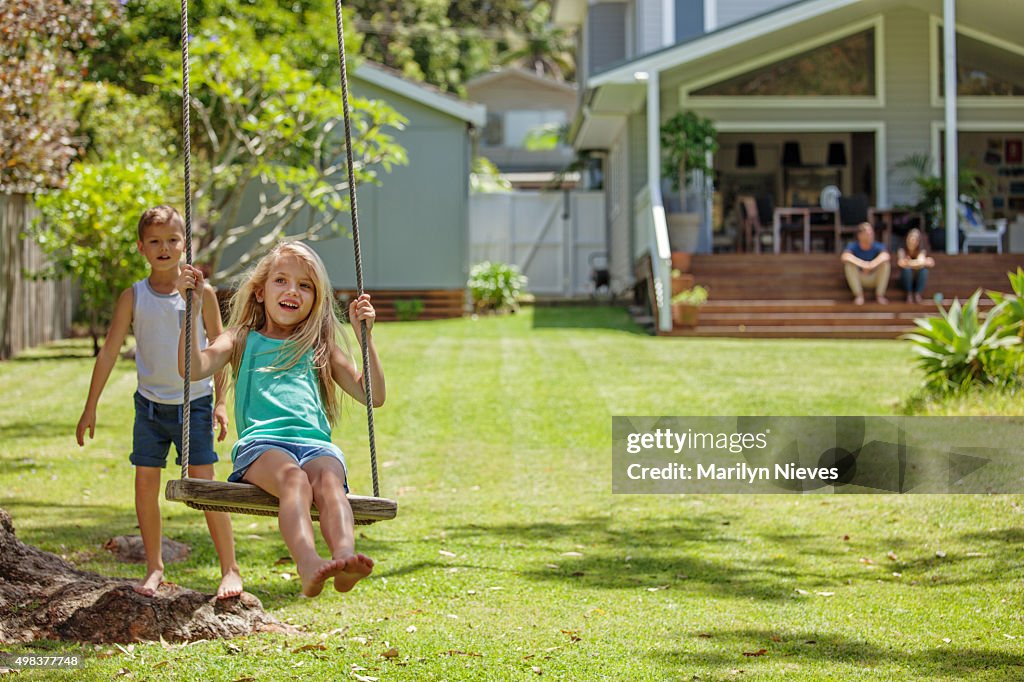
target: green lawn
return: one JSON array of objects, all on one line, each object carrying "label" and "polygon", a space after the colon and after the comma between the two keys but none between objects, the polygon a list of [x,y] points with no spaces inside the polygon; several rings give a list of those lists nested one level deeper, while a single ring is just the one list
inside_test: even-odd
[{"label": "green lawn", "polygon": [[[384,324],[375,333],[388,378],[388,403],[376,413],[382,493],[400,501],[399,519],[362,530],[358,547],[377,561],[375,575],[347,596],[328,591],[314,601],[301,598],[293,570],[272,518],[233,517],[246,586],[272,613],[309,633],[301,637],[260,635],[231,642],[76,649],[67,643],[5,648],[9,651],[85,651],[91,656],[85,669],[63,679],[168,679],[591,680],[1024,679],[1022,496],[612,496],[611,492],[611,415],[892,415],[919,383],[906,342],[767,341],[654,338],[641,333],[621,310],[548,308],[504,318]],[[91,365],[87,344],[68,341],[0,365],[0,505],[10,510],[22,540],[71,557],[80,567],[110,575],[140,576],[142,567],[114,563],[99,546],[112,535],[135,533],[129,453],[134,366],[120,363],[100,404],[97,439],[79,450],[72,434],[87,390]],[[165,502],[166,534],[194,547],[188,563],[168,566],[168,580],[211,592],[219,581],[216,560],[199,513]],[[364,412],[350,401],[337,441],[347,453],[356,492],[369,490]]]}]

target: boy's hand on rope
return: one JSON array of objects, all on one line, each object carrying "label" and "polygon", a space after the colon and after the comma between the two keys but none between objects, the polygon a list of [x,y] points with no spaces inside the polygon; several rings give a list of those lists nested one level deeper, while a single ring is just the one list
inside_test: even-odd
[{"label": "boy's hand on rope", "polygon": [[205,280],[201,271],[197,268],[190,265],[184,264],[176,283],[176,288],[184,300],[192,290],[193,314],[194,316],[198,314],[202,301],[202,294],[205,284]]},{"label": "boy's hand on rope", "polygon": [[368,333],[372,329],[375,319],[376,313],[370,301],[370,295],[365,293],[360,296],[349,303],[348,313],[349,319],[354,327],[357,327],[357,323],[361,320],[365,319]]}]

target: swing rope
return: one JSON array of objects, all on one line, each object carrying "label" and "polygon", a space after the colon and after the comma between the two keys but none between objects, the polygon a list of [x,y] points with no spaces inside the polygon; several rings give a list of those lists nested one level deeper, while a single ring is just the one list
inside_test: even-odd
[{"label": "swing rope", "polygon": [[[191,350],[194,331],[192,320],[192,295],[186,298],[185,333],[187,351],[184,358],[184,377],[181,481],[168,481],[166,496],[196,509],[273,516],[277,514],[276,503],[270,495],[250,485],[188,479],[190,440],[190,404]],[[371,374],[369,370],[368,332],[365,320],[360,320],[360,327],[373,493],[373,497],[348,496],[358,525],[395,517],[398,505],[392,500],[380,499],[374,424]],[[343,105],[345,141],[357,291],[360,297],[364,292],[353,154],[346,57],[344,43],[341,0],[335,0],[336,25]],[[189,43],[187,0],[181,0],[183,129],[185,212],[185,249],[187,265],[193,264],[192,229],[190,116]],[[314,508],[311,512],[316,519],[319,513]]]}]

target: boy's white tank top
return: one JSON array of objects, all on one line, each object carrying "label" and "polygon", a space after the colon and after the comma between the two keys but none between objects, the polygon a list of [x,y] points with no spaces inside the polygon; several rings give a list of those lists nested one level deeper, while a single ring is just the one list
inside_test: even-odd
[{"label": "boy's white tank top", "polygon": [[[154,291],[146,278],[133,284],[134,301],[133,326],[136,343],[136,361],[139,393],[151,401],[164,404],[181,404],[183,400],[183,380],[178,373],[178,342],[181,328],[184,324],[186,303],[177,291],[167,294],[161,294]],[[213,391],[212,377],[191,383],[190,400],[210,395]],[[208,345],[201,314],[192,329],[198,338],[201,350]]]}]

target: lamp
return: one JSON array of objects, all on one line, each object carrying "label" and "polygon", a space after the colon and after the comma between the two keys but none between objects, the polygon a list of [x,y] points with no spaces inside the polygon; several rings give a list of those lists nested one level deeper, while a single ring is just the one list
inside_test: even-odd
[{"label": "lamp", "polygon": [[749,168],[757,166],[755,145],[751,142],[740,142],[737,147],[736,167],[741,168]]},{"label": "lamp", "polygon": [[782,166],[787,167],[801,166],[801,155],[799,142],[795,141],[788,141],[783,144]]},{"label": "lamp", "polygon": [[845,167],[847,162],[845,147],[844,142],[831,142],[828,147],[827,162],[827,166],[840,167]]}]

